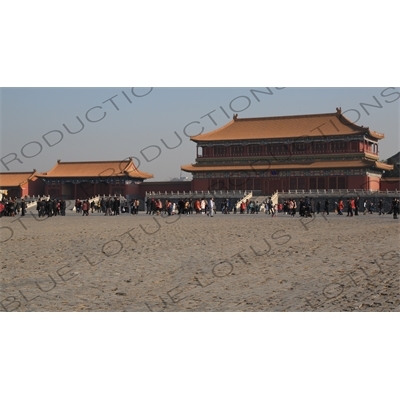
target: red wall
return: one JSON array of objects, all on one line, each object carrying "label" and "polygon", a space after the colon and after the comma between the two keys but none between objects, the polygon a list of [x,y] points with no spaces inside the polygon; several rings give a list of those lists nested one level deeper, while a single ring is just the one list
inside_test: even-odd
[{"label": "red wall", "polygon": [[31,196],[35,196],[35,197],[39,196],[43,196],[45,193],[45,186],[44,182],[40,179],[36,179],[28,182],[28,184],[23,186],[23,187],[27,187],[27,191],[26,195]]},{"label": "red wall", "polygon": [[349,176],[347,179],[347,189],[367,190],[370,190],[370,182],[369,184],[368,176]]},{"label": "red wall", "polygon": [[197,179],[193,180],[193,186],[192,190],[195,191],[208,191],[210,186],[209,179],[205,178],[206,179]]},{"label": "red wall", "polygon": [[140,192],[140,186],[142,185],[133,184],[131,185],[125,185],[125,196],[136,197],[141,197]]},{"label": "red wall", "polygon": [[385,190],[392,191],[396,190],[400,191],[400,178],[388,178],[386,179],[381,179],[380,186],[380,190],[383,191],[387,191]]},{"label": "red wall", "polygon": [[[266,195],[274,193],[276,191],[284,191],[297,189],[309,190],[311,185],[310,177],[273,177],[269,178],[261,178],[261,187],[257,188],[252,187],[253,179],[242,179],[240,180],[247,183],[240,186],[236,186],[233,184],[239,180],[237,179],[194,179],[193,184],[193,191],[224,190],[261,190]],[[345,178],[345,188],[349,189],[368,190],[380,190],[380,180],[378,177],[358,176],[349,176]],[[316,182],[318,189],[336,189],[340,182],[335,181],[335,187],[330,187],[330,182],[329,177],[315,177],[311,179],[317,179]],[[296,187],[292,187],[291,179],[296,179]],[[302,184],[299,183],[301,178]]]}]

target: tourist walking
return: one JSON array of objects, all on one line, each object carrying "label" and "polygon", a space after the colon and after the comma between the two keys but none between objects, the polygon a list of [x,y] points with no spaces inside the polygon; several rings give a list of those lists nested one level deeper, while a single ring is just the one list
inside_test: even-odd
[{"label": "tourist walking", "polygon": [[209,211],[209,216],[212,217],[214,216],[214,198],[211,198],[209,201],[208,205]]},{"label": "tourist walking", "polygon": [[351,216],[352,218],[353,214],[351,200],[352,199],[348,199],[347,202],[347,217]]},{"label": "tourist walking", "polygon": [[61,200],[60,203],[60,214],[61,216],[65,216],[66,204],[65,200]]},{"label": "tourist walking", "polygon": [[297,204],[295,199],[293,199],[293,203],[292,212],[292,217],[295,217],[297,209]]},{"label": "tourist walking", "polygon": [[105,206],[106,210],[105,212],[105,216],[110,216],[112,215],[111,204],[112,206],[110,197],[108,197],[105,202]]},{"label": "tourist walking", "polygon": [[203,197],[201,200],[201,212],[204,216],[205,213],[206,205],[205,199]]},{"label": "tourist walking", "polygon": [[121,203],[120,198],[116,197],[114,198],[113,207],[113,214],[116,215],[120,215],[120,209]]},{"label": "tourist walking", "polygon": [[146,214],[150,214],[149,215],[151,214],[151,209],[152,199],[148,198],[147,197],[146,204]]},{"label": "tourist walking", "polygon": [[380,215],[384,214],[383,209],[383,199],[381,198],[378,203],[378,205],[379,215]]},{"label": "tourist walking", "polygon": [[274,217],[276,214],[277,209],[276,204],[275,206],[272,202],[270,203],[271,217]]},{"label": "tourist walking", "polygon": [[355,214],[353,215],[358,216],[360,198],[357,196],[354,203],[355,207]]},{"label": "tourist walking", "polygon": [[107,210],[107,202],[105,198],[103,197],[100,202],[101,211],[106,214]]},{"label": "tourist walking", "polygon": [[324,205],[324,210],[323,215],[325,215],[325,212],[328,216],[329,214],[329,201],[330,200],[326,199]]},{"label": "tourist walking", "polygon": [[338,203],[338,215],[343,215],[343,211],[344,207],[343,201],[341,198]]},{"label": "tourist walking", "polygon": [[89,202],[85,200],[84,202],[83,200],[82,207],[82,216],[89,216]]},{"label": "tourist walking", "polygon": [[370,214],[373,214],[374,210],[374,203],[371,201],[369,205],[368,210]]},{"label": "tourist walking", "polygon": [[394,198],[392,202],[393,218],[394,219],[398,219],[399,209],[399,199],[395,198]]},{"label": "tourist walking", "polygon": [[367,200],[364,200],[363,205],[364,211],[363,209],[363,214],[366,215],[368,211],[368,205]]},{"label": "tourist walking", "polygon": [[22,197],[21,202],[21,216],[25,216],[26,204],[24,199]]}]

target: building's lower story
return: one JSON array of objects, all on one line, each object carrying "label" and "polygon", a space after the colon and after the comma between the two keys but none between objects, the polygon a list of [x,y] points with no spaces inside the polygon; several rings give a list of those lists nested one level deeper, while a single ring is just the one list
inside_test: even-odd
[{"label": "building's lower story", "polygon": [[264,195],[269,195],[277,191],[300,190],[351,189],[376,191],[381,189],[380,184],[383,170],[391,167],[378,162],[364,164],[360,161],[343,164],[333,163],[327,169],[327,163],[300,164],[292,165],[263,165],[257,164],[244,166],[236,165],[215,167],[196,165],[182,167],[183,171],[193,173],[192,191],[223,190],[248,190],[261,191]]},{"label": "building's lower story", "polygon": [[52,198],[75,199],[86,199],[94,197],[98,195],[111,196],[119,195],[124,196],[130,191],[125,183],[126,182],[116,183],[99,182],[87,180],[89,181],[81,180],[83,181],[63,182],[56,182],[52,181],[46,182],[44,194]]},{"label": "building's lower story", "polygon": [[239,177],[230,176],[229,178],[200,178],[194,177],[191,190],[196,191],[233,190],[260,191],[264,194],[271,194],[277,191],[300,190],[347,189],[358,189],[375,191],[380,189],[380,178],[377,176],[367,176],[350,177],[344,176],[318,176],[307,177],[303,176],[275,177],[264,178],[255,176]]}]

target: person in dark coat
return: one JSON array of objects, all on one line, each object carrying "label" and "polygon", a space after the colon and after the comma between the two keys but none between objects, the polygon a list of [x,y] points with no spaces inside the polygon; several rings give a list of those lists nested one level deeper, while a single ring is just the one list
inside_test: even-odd
[{"label": "person in dark coat", "polygon": [[325,214],[325,212],[328,216],[329,214],[329,201],[327,198],[325,201],[324,209],[324,213],[322,214]]},{"label": "person in dark coat", "polygon": [[383,214],[383,199],[381,198],[378,203],[379,215]]},{"label": "person in dark coat", "polygon": [[57,216],[58,214],[58,200],[56,199],[54,199],[52,203],[52,211],[54,216]]},{"label": "person in dark coat", "polygon": [[106,210],[105,212],[105,216],[110,215],[112,215],[112,208],[111,199],[108,197],[106,200],[105,204]]},{"label": "person in dark coat", "polygon": [[151,210],[152,200],[153,199],[147,198],[146,203],[146,214],[151,214]]},{"label": "person in dark coat", "polygon": [[120,208],[121,204],[120,199],[116,197],[115,199],[114,197],[114,207],[113,212],[114,210],[114,215],[120,215]]},{"label": "person in dark coat", "polygon": [[21,216],[25,216],[26,204],[24,199],[22,197],[21,202]]},{"label": "person in dark coat", "polygon": [[103,197],[100,202],[101,211],[104,213],[106,213],[107,208],[106,205],[106,199]]},{"label": "person in dark coat", "polygon": [[130,203],[131,209],[131,215],[134,215],[135,213],[135,199],[132,199]]},{"label": "person in dark coat", "polygon": [[49,198],[49,200],[45,201],[45,213],[49,216],[47,217],[52,217],[52,202]]},{"label": "person in dark coat", "polygon": [[357,216],[358,216],[359,207],[360,199],[358,195],[355,200],[355,211],[354,215]]},{"label": "person in dark coat", "polygon": [[392,202],[393,218],[394,219],[398,219],[399,209],[399,200],[396,198],[394,198]]},{"label": "person in dark coat", "polygon": [[60,203],[60,212],[61,216],[65,216],[66,204],[65,200],[61,200]]}]

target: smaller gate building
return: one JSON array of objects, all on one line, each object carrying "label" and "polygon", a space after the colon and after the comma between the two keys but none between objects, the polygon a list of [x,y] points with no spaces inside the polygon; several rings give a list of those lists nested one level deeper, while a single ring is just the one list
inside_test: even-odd
[{"label": "smaller gate building", "polygon": [[136,193],[138,190],[136,185],[141,183],[146,179],[153,178],[153,175],[139,170],[135,166],[131,158],[127,160],[117,161],[96,161],[74,162],[63,162],[59,159],[56,165],[48,172],[35,175],[45,183],[45,194],[53,198],[76,199],[85,199],[93,197],[97,195],[119,195],[126,196],[132,193]]}]

